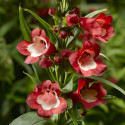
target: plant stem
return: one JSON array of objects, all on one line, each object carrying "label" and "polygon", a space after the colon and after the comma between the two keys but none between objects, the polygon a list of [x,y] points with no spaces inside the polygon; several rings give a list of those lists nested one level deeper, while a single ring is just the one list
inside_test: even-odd
[{"label": "plant stem", "polygon": [[54,76],[51,70],[51,68],[48,68],[53,80],[53,81],[57,81]]}]

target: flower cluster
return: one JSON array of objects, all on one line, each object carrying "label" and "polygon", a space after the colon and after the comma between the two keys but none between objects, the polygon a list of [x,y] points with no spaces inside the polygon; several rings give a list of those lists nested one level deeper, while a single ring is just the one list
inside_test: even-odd
[{"label": "flower cluster", "polygon": [[[112,21],[112,16],[107,16],[103,13],[101,13],[96,17],[89,18],[87,17],[81,17],[81,12],[77,7],[72,9],[72,10],[65,14],[65,17],[63,17],[62,24],[53,26],[53,32],[56,37],[58,37],[59,41],[55,40],[56,44],[54,45],[50,40],[43,29],[35,28],[31,33],[31,42],[24,40],[20,42],[17,46],[18,51],[22,54],[26,56],[25,63],[27,64],[31,64],[35,63],[39,61],[39,66],[45,68],[49,68],[53,67],[57,65],[63,69],[64,71],[68,72],[67,69],[71,70],[70,71],[69,76],[74,72],[84,77],[78,79],[78,88],[71,92],[71,91],[67,94],[63,93],[62,89],[63,83],[59,86],[58,80],[53,82],[49,80],[45,81],[41,84],[36,85],[33,92],[28,96],[26,101],[29,106],[33,109],[37,109],[38,115],[45,118],[50,118],[54,114],[59,114],[65,111],[67,107],[67,103],[66,99],[70,98],[72,99],[73,103],[82,103],[83,107],[87,109],[90,109],[98,105],[107,103],[107,99],[102,99],[107,93],[100,82],[94,82],[90,87],[90,85],[94,80],[86,78],[93,75],[97,76],[101,76],[106,71],[107,67],[99,58],[100,48],[98,41],[101,41],[105,43],[109,41],[107,40],[113,36],[114,36],[114,30],[111,25]],[[80,29],[81,33],[83,33],[82,37],[83,41],[83,45],[80,49],[73,44],[69,47],[66,46],[67,39],[71,37],[75,37],[73,32],[75,28]],[[57,8],[49,8],[49,15],[53,16],[57,18],[58,12]],[[59,97],[60,93],[65,98]],[[73,42],[77,39],[75,38]]]}]

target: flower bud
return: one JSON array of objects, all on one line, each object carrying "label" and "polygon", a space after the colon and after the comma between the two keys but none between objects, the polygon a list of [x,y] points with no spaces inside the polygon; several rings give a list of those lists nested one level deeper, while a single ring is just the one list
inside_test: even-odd
[{"label": "flower bud", "polygon": [[47,68],[51,67],[53,63],[52,60],[50,60],[47,56],[46,58],[42,58],[40,62],[39,63],[40,66],[46,68]]},{"label": "flower bud", "polygon": [[67,26],[74,26],[78,24],[79,22],[79,17],[75,14],[71,14],[66,16]]},{"label": "flower bud", "polygon": [[55,56],[54,60],[55,62],[56,63],[62,64],[61,63],[63,62],[63,58],[60,56]]},{"label": "flower bud", "polygon": [[67,49],[66,49],[62,51],[62,57],[66,58],[70,58],[68,57],[73,53]]},{"label": "flower bud", "polygon": [[61,39],[65,39],[67,36],[68,35],[66,31],[61,31],[60,33],[60,37]]},{"label": "flower bud", "polygon": [[79,15],[80,14],[80,10],[76,7],[72,10],[73,13]]},{"label": "flower bud", "polygon": [[53,31],[54,33],[58,33],[59,32],[59,28],[55,27],[54,27]]},{"label": "flower bud", "polygon": [[48,13],[50,13],[48,14],[52,16],[56,14],[56,8],[50,8]]},{"label": "flower bud", "polygon": [[48,17],[48,8],[42,8],[41,10],[37,10],[37,14],[40,16],[46,17],[47,15]]}]

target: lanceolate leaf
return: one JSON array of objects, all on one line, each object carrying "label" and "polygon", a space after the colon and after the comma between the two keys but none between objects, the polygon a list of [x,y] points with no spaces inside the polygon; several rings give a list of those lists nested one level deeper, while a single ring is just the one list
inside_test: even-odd
[{"label": "lanceolate leaf", "polygon": [[29,35],[25,27],[24,19],[22,9],[20,5],[19,8],[19,13],[20,25],[21,29],[24,39],[25,40],[30,41],[31,40]]},{"label": "lanceolate leaf", "polygon": [[115,96],[109,95],[105,95],[107,96],[103,97],[103,99],[111,99],[115,98]]},{"label": "lanceolate leaf", "polygon": [[29,74],[24,72],[23,73],[25,74],[32,80],[34,84],[37,84],[41,82]]},{"label": "lanceolate leaf", "polygon": [[11,31],[11,28],[15,25],[16,21],[17,20],[13,19],[12,20],[8,22],[2,26],[0,28],[0,37],[3,37],[10,29]]},{"label": "lanceolate leaf", "polygon": [[106,9],[101,9],[103,10],[98,10],[88,14],[89,15],[84,16],[90,18],[91,18],[98,14],[103,12],[108,10]]},{"label": "lanceolate leaf", "polygon": [[99,55],[107,59],[108,60],[110,60],[107,56],[102,53],[99,53]]},{"label": "lanceolate leaf", "polygon": [[55,38],[54,34],[52,30],[52,27],[45,21],[32,11],[28,9],[24,9],[24,11],[26,11],[33,15],[44,27],[47,31],[49,35],[49,37],[52,43],[54,44],[56,41],[56,36]]},{"label": "lanceolate leaf", "polygon": [[62,90],[63,91],[65,92],[63,93],[71,92],[73,88],[73,77],[69,82]]},{"label": "lanceolate leaf", "polygon": [[50,120],[52,119],[45,119],[40,117],[35,113],[37,112],[29,112],[20,116],[11,123],[9,124],[12,125],[54,125],[54,123]]},{"label": "lanceolate leaf", "polygon": [[74,41],[78,36],[80,32],[80,29],[77,28],[75,31],[75,33],[73,37],[69,38],[69,39],[66,46],[67,46],[68,49],[72,44]]},{"label": "lanceolate leaf", "polygon": [[121,88],[115,84],[109,81],[99,77],[95,76],[89,76],[91,77],[87,77],[89,78],[100,81],[116,89],[125,95],[125,91]]}]

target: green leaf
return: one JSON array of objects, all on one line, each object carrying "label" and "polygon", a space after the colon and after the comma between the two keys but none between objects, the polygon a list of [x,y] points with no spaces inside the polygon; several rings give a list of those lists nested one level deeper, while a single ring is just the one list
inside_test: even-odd
[{"label": "green leaf", "polygon": [[35,13],[32,11],[28,9],[24,9],[24,11],[26,11],[33,15],[44,27],[47,31],[49,35],[49,37],[52,43],[55,44],[56,42],[56,38],[52,30],[52,27],[45,21],[41,18]]},{"label": "green leaf", "polygon": [[72,99],[68,98],[70,99],[67,99],[68,109],[70,109],[74,106],[73,105]]},{"label": "green leaf", "polygon": [[66,86],[61,89],[62,92],[67,93],[72,91],[73,87],[73,77]]},{"label": "green leaf", "polygon": [[16,21],[17,20],[13,19],[12,20],[3,25],[0,29],[0,37],[3,37],[10,29],[11,31],[11,28],[15,25]]},{"label": "green leaf", "polygon": [[95,76],[89,76],[91,77],[87,77],[89,78],[100,81],[116,89],[125,95],[125,91],[121,88],[115,84],[109,81],[99,77]]},{"label": "green leaf", "polygon": [[106,9],[101,9],[103,10],[98,10],[88,14],[89,15],[84,16],[90,18],[91,18],[98,14],[103,12],[108,10]]},{"label": "green leaf", "polygon": [[36,112],[29,112],[20,116],[11,123],[9,124],[12,125],[54,125],[54,123],[50,120],[52,119],[45,119],[41,117],[38,116]]},{"label": "green leaf", "polygon": [[97,83],[95,80],[94,82],[90,82],[89,84],[89,88],[95,83]]},{"label": "green leaf", "polygon": [[27,75],[32,81],[34,84],[37,84],[41,82],[29,74],[24,72],[23,70],[23,73]]},{"label": "green leaf", "polygon": [[80,32],[80,29],[76,28],[75,31],[74,36],[71,36],[68,41],[66,46],[67,46],[68,49],[73,43],[78,36]]},{"label": "green leaf", "polygon": [[103,104],[102,104],[98,106],[102,109],[104,110],[102,111],[106,111],[104,112],[109,113],[109,109],[107,105]]},{"label": "green leaf", "polygon": [[117,97],[110,95],[105,95],[107,96],[103,97],[103,99],[113,99]]},{"label": "green leaf", "polygon": [[21,6],[19,4],[19,13],[20,25],[23,36],[25,40],[30,41],[31,41],[30,37],[27,31],[25,25],[26,27],[26,25],[23,14]]},{"label": "green leaf", "polygon": [[108,60],[110,60],[107,56],[102,53],[99,53],[99,55],[100,55]]},{"label": "green leaf", "polygon": [[115,99],[113,99],[108,102],[112,104],[113,104],[122,109],[125,111],[124,108],[125,110],[125,101],[123,99],[117,98]]},{"label": "green leaf", "polygon": [[72,108],[72,109],[68,111],[69,114],[72,120],[74,125],[77,125],[77,121],[76,116],[75,116],[77,111]]}]

